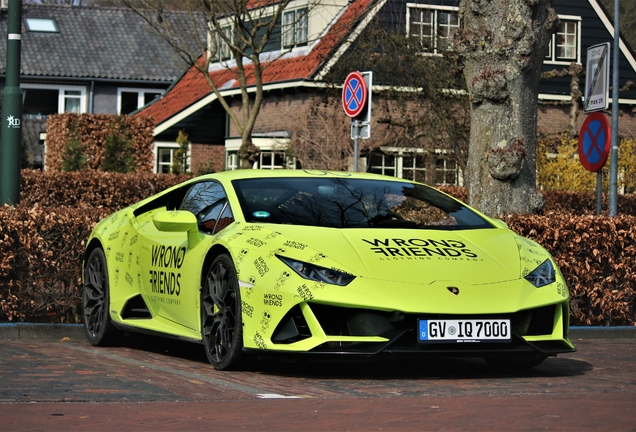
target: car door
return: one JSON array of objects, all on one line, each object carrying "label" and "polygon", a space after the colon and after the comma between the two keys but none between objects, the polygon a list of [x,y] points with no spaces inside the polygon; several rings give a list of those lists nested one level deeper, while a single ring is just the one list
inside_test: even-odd
[{"label": "car door", "polygon": [[[140,232],[142,253],[141,270],[145,295],[151,298],[156,313],[166,319],[195,330],[199,328],[199,313],[198,309],[200,289],[201,266],[206,253],[206,242],[201,242],[191,248],[188,244],[188,236],[186,232],[161,232],[152,223],[142,225]],[[192,212],[196,216],[199,230],[205,234],[214,232],[218,217],[227,201],[224,190],[217,181],[203,181],[191,185],[178,209]]]}]

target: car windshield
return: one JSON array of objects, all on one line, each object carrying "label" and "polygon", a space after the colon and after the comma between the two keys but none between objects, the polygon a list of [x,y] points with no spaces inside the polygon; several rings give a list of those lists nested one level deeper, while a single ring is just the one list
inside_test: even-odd
[{"label": "car windshield", "polygon": [[411,183],[369,179],[331,178],[265,178],[234,180],[233,184],[247,222],[283,224],[341,228],[415,228],[452,230],[457,229],[492,228],[490,223],[461,203],[428,186]]}]

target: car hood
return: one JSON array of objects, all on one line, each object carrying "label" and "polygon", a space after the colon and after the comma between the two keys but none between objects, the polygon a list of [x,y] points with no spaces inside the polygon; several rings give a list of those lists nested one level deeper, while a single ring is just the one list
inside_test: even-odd
[{"label": "car hood", "polygon": [[445,280],[461,281],[472,284],[496,283],[520,278],[521,272],[519,248],[514,232],[506,229],[440,230],[414,230],[342,229],[281,225],[277,225],[269,231],[278,236],[279,254],[330,268],[340,269],[358,276],[389,281],[424,284]]}]

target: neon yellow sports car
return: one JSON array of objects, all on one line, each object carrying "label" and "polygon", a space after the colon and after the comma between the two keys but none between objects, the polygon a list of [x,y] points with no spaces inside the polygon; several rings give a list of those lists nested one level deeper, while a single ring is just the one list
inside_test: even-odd
[{"label": "neon yellow sports car", "polygon": [[156,334],[202,343],[210,363],[217,369],[236,369],[258,355],[354,356],[479,356],[492,365],[530,367],[555,354],[575,351],[568,338],[569,292],[565,282],[551,255],[536,243],[512,232],[501,220],[491,219],[432,187],[396,178],[357,173],[290,170],[239,170],[197,177],[117,212],[100,222],[89,237],[83,263],[83,310],[86,336],[93,345],[113,344],[122,330]]}]

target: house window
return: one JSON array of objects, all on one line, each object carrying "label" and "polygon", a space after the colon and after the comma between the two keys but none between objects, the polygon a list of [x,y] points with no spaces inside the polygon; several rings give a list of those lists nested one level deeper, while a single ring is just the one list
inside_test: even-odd
[{"label": "house window", "polygon": [[437,54],[450,49],[450,45],[453,36],[460,26],[458,8],[454,7],[443,7],[431,8],[433,7],[414,4],[407,4],[407,34],[410,39],[414,41],[419,50],[425,53]]},{"label": "house window", "polygon": [[32,18],[25,18],[26,29],[30,32],[41,32],[58,33],[59,31],[56,23],[54,19]]},{"label": "house window", "polygon": [[147,104],[162,94],[162,90],[156,89],[118,89],[118,110],[119,114],[129,114]]},{"label": "house window", "polygon": [[80,90],[64,90],[64,112],[80,113],[81,109],[81,99],[82,95]]},{"label": "house window", "polygon": [[226,162],[226,170],[238,170],[240,167],[240,160],[237,152],[229,152],[227,153]]},{"label": "house window", "polygon": [[424,155],[406,156],[405,154],[402,161],[402,177],[407,179],[424,183],[426,182],[426,164],[425,166],[426,159]]},{"label": "house window", "polygon": [[368,172],[392,176],[396,176],[396,156],[387,154],[377,153],[372,153],[369,155],[368,166]]},{"label": "house window", "polygon": [[306,45],[308,40],[308,8],[302,8],[284,12],[283,19],[283,48],[291,48],[298,46]]},{"label": "house window", "polygon": [[580,61],[579,50],[580,18],[576,19],[569,19],[560,17],[561,20],[557,29],[550,41],[546,58],[546,62],[562,62],[569,63],[573,61]]},{"label": "house window", "polygon": [[442,185],[461,185],[462,180],[457,162],[448,156],[445,150],[437,149],[433,155],[420,148],[383,147],[380,152],[370,153],[368,157],[368,172],[377,173],[429,184]]},{"label": "house window", "polygon": [[221,27],[221,32],[223,33],[224,37],[217,35],[213,40],[212,36],[212,32],[217,33],[216,29],[212,28],[208,36],[208,45],[212,47],[216,45],[217,50],[213,60],[222,61],[228,60],[233,57],[230,46],[226,40],[233,41],[233,34],[231,26]]},{"label": "house window", "polygon": [[157,150],[157,173],[170,174],[171,170],[174,152],[178,149],[174,148],[170,148],[160,147]]},{"label": "house window", "polygon": [[261,151],[259,157],[259,161],[258,168],[263,169],[281,169],[286,168],[286,156],[285,152],[277,151]]},{"label": "house window", "polygon": [[27,116],[44,116],[66,112],[80,113],[85,112],[86,100],[86,92],[84,87],[73,86],[38,85],[32,84],[22,84],[21,86],[23,93],[23,114]]},{"label": "house window", "polygon": [[458,166],[456,161],[446,158],[442,157],[438,157],[436,161],[435,172],[435,185],[439,186],[458,185]]}]

